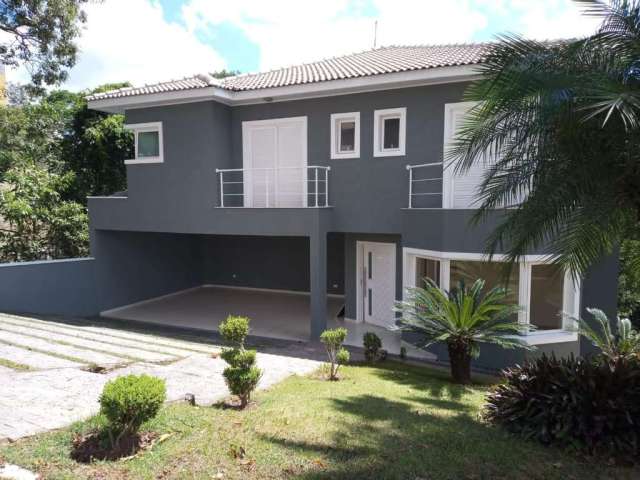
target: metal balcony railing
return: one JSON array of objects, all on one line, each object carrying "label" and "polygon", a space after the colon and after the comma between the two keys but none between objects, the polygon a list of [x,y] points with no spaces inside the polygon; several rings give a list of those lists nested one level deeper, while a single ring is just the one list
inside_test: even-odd
[{"label": "metal balcony railing", "polygon": [[442,168],[437,168],[443,166],[443,162],[435,162],[416,165],[407,165],[406,167],[409,173],[409,183],[408,208],[420,208],[426,203],[419,201],[430,197],[443,195],[443,172]]},{"label": "metal balcony railing", "polygon": [[324,208],[329,206],[329,175],[330,167],[324,166],[263,168],[241,169],[215,169],[219,179],[219,206],[225,208]]}]

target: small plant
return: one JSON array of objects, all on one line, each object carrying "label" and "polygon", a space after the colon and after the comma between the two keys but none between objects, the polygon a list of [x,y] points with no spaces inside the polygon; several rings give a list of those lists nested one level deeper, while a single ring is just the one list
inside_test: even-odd
[{"label": "small plant", "polygon": [[372,362],[376,361],[380,359],[380,352],[382,345],[381,339],[373,332],[366,332],[363,337],[364,354],[366,361]]},{"label": "small plant", "polygon": [[400,349],[400,357],[403,361],[407,359],[407,350],[405,346],[402,346]]},{"label": "small plant", "polygon": [[244,341],[249,332],[249,324],[250,320],[246,317],[236,316],[230,316],[219,325],[219,332],[226,341],[234,347],[222,349],[221,358],[230,365],[222,372],[226,383],[231,393],[240,399],[240,408],[244,409],[249,403],[251,394],[257,386],[262,374],[261,370],[256,367],[256,350],[245,350]]},{"label": "small plant", "polygon": [[435,343],[445,343],[447,346],[452,377],[455,382],[465,384],[471,382],[471,359],[479,356],[479,344],[494,344],[507,349],[516,348],[533,349],[517,336],[526,332],[528,327],[517,322],[512,317],[520,308],[507,302],[508,291],[504,288],[496,287],[484,292],[485,282],[481,279],[476,280],[470,288],[462,281],[448,292],[442,290],[431,279],[426,279],[424,288],[408,288],[406,301],[397,302],[394,310],[402,314],[395,329],[421,334],[423,338],[419,346],[425,348]]},{"label": "small plant", "polygon": [[100,407],[100,412],[107,419],[109,436],[112,448],[117,448],[122,438],[135,435],[143,423],[155,417],[166,399],[166,390],[165,381],[159,378],[143,374],[139,376],[133,375],[122,376],[106,383],[99,399]]},{"label": "small plant", "polygon": [[609,361],[615,361],[621,358],[623,359],[640,355],[640,333],[632,328],[632,324],[630,320],[617,318],[613,329],[609,320],[604,312],[598,309],[592,308],[587,308],[587,310],[594,318],[597,325],[595,328],[588,322],[582,319],[579,322],[580,334],[592,342],[592,344],[598,348],[603,358]]},{"label": "small plant", "polygon": [[337,372],[338,373],[339,366],[348,362],[350,358],[350,354],[342,345],[344,342],[348,333],[347,329],[341,327],[339,328],[326,330],[321,334],[320,339],[325,346],[329,359],[330,365],[329,380],[338,380]]}]

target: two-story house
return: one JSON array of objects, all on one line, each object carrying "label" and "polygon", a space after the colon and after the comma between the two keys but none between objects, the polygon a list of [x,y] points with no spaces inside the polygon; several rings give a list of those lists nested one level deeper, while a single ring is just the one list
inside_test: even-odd
[{"label": "two-story house", "polygon": [[[127,161],[127,190],[110,196],[90,198],[91,259],[0,266],[0,309],[52,314],[101,315],[106,317],[212,330],[228,313],[249,315],[255,335],[304,340],[316,338],[326,327],[344,323],[352,332],[349,341],[360,344],[363,331],[379,331],[387,348],[398,353],[401,337],[385,328],[394,323],[393,304],[408,286],[418,285],[427,276],[446,289],[461,279],[485,278],[491,286],[500,280],[500,264],[483,262],[485,241],[502,212],[477,227],[470,226],[483,164],[460,176],[443,164],[445,149],[469,106],[462,97],[486,51],[486,44],[462,45],[388,47],[271,71],[217,80],[207,75],[91,95],[89,108],[123,114],[135,137],[135,157]],[[541,252],[530,252],[510,277],[511,296],[523,307],[518,319],[538,329],[525,338],[544,352],[579,353],[587,348],[565,320],[592,306],[616,314],[617,258],[606,258],[579,282],[549,263]],[[493,368],[523,360],[525,352],[485,348],[476,365]],[[431,358],[447,359],[443,349],[431,348]]]}]

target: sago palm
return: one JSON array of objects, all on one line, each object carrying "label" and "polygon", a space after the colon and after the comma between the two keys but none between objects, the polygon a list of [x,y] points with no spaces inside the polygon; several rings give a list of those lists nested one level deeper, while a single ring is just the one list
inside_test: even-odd
[{"label": "sago palm", "polygon": [[630,227],[637,224],[640,217],[640,0],[603,2],[579,1],[587,14],[603,17],[598,32],[588,38],[570,41],[540,42],[511,35],[503,36],[490,46],[485,60],[479,68],[480,78],[467,89],[466,100],[478,102],[465,119],[447,155],[448,167],[463,173],[476,162],[485,162],[487,170],[478,192],[480,207],[474,220],[481,221],[498,207],[503,213],[499,225],[488,240],[487,249],[491,254],[503,249],[513,262],[532,249],[541,250],[575,273],[582,274],[602,255],[611,252]]},{"label": "sago palm", "polygon": [[616,322],[610,322],[605,313],[599,309],[591,308],[587,308],[588,312],[594,317],[596,325],[592,326],[591,323],[581,319],[579,321],[579,329],[580,333],[599,349],[602,356],[608,360],[614,362],[620,359],[626,359],[630,357],[637,357],[640,353],[640,333],[633,328],[629,319],[623,318],[616,318]]},{"label": "sago palm", "polygon": [[448,348],[452,377],[458,383],[468,383],[470,379],[470,370],[471,358],[479,356],[479,344],[494,344],[504,348],[531,348],[517,336],[527,331],[527,326],[519,324],[513,317],[520,308],[508,302],[508,291],[501,287],[495,287],[484,293],[485,282],[481,279],[476,280],[470,288],[462,281],[448,292],[441,290],[431,279],[425,279],[425,287],[407,288],[407,299],[401,302],[396,302],[395,310],[401,314],[396,328],[406,332],[420,333],[421,339],[417,345],[424,348],[436,343],[445,343]]}]

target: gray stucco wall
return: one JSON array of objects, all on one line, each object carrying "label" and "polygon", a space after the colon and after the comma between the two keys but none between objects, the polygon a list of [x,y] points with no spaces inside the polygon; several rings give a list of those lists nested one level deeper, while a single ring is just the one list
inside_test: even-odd
[{"label": "gray stucco wall", "polygon": [[75,316],[94,315],[98,308],[96,296],[97,289],[96,260],[92,258],[28,262],[0,264],[0,311],[22,313],[45,314],[55,314]]}]

